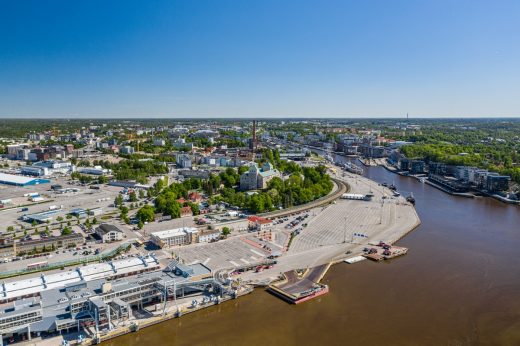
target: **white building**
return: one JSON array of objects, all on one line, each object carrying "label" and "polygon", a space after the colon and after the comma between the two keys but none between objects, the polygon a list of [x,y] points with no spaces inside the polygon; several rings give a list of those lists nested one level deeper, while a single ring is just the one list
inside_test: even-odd
[{"label": "white building", "polygon": [[176,159],[177,165],[182,168],[191,168],[192,166],[192,161],[189,155],[181,154],[183,155],[178,155]]},{"label": "white building", "polygon": [[216,230],[205,230],[200,233],[198,237],[198,242],[201,243],[210,242],[219,239],[221,235],[220,231]]},{"label": "white building", "polygon": [[134,152],[134,148],[131,146],[124,146],[120,148],[120,152],[123,154],[133,154]]},{"label": "white building", "polygon": [[156,146],[164,146],[166,145],[166,141],[164,139],[158,138],[159,139],[154,139],[153,143],[155,147]]},{"label": "white building", "polygon": [[95,175],[103,175],[110,174],[113,172],[109,169],[107,169],[100,167],[102,166],[96,166],[92,167],[79,167],[77,170],[79,173]]},{"label": "white building", "polygon": [[99,207],[95,208],[93,208],[88,210],[88,214],[91,216],[99,216],[103,214],[103,209]]},{"label": "white building", "polygon": [[123,231],[114,225],[103,223],[95,230],[96,234],[102,239],[104,243],[114,242],[115,241],[119,241],[123,239],[124,235]]},{"label": "white building", "polygon": [[65,161],[56,161],[50,160],[48,161],[42,161],[34,163],[32,166],[26,166],[21,168],[21,173],[26,175],[41,176],[45,176],[55,174],[67,174],[75,171],[76,167],[69,162]]},{"label": "white building", "polygon": [[183,227],[181,228],[173,229],[155,232],[151,232],[151,241],[155,244],[160,247],[169,247],[182,245],[186,245],[195,242],[199,231],[195,228]]}]

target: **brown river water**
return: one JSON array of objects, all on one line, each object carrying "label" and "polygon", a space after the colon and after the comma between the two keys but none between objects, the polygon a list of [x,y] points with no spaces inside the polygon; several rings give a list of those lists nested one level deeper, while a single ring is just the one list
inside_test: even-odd
[{"label": "brown river water", "polygon": [[520,345],[520,207],[504,204],[489,198],[470,199],[452,196],[414,179],[395,175],[380,167],[365,168],[365,175],[375,181],[394,183],[402,194],[415,193],[416,205],[422,224],[397,244],[411,248],[407,255],[387,262],[379,263],[366,261],[350,265],[344,263],[333,266],[323,280],[330,288],[330,293],[317,299],[298,305],[290,305],[260,289],[245,297],[188,315],[109,341],[106,345],[356,345],[364,344],[381,345]]}]

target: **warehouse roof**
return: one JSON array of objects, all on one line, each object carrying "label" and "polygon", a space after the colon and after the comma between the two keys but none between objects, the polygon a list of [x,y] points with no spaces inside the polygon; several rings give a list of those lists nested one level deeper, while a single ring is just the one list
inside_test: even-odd
[{"label": "warehouse roof", "polygon": [[47,179],[42,179],[17,175],[10,174],[0,173],[0,183],[10,184],[15,185],[26,185],[42,183],[48,183],[51,181]]}]

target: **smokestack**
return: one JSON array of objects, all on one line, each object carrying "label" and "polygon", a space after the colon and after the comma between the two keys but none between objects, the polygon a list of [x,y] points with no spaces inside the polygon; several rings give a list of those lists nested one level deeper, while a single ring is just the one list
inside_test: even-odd
[{"label": "smokestack", "polygon": [[256,120],[253,120],[252,136],[250,145],[250,149],[252,149],[253,153],[255,152],[257,143],[256,134]]}]

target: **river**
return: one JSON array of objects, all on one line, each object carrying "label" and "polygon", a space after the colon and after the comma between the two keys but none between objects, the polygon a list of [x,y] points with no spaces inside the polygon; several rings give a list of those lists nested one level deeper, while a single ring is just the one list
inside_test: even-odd
[{"label": "river", "polygon": [[351,265],[340,264],[333,266],[323,281],[330,286],[330,293],[318,299],[298,305],[290,305],[261,290],[239,299],[173,320],[109,341],[107,345],[307,345],[313,344],[348,345],[370,344],[380,345],[520,345],[520,208],[488,198],[469,199],[449,195],[415,179],[396,175],[380,167],[365,167],[365,175],[378,182],[394,182],[400,192],[406,195],[413,191],[416,201],[416,208],[423,224],[398,243],[411,249],[406,256],[386,262],[378,263],[366,261]]}]

